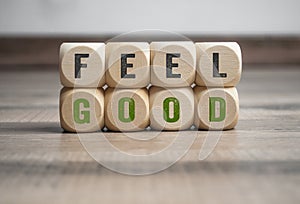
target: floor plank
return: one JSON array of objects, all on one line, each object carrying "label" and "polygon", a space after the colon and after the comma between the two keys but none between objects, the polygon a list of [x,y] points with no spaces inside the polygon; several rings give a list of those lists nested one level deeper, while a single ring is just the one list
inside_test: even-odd
[{"label": "floor plank", "polygon": [[[76,134],[64,134],[59,126],[58,111],[58,98],[60,87],[58,73],[50,70],[30,71],[1,71],[0,78],[0,174],[0,203],[86,203],[90,202],[109,203],[218,203],[299,203],[300,199],[300,91],[300,67],[282,66],[265,69],[261,66],[245,67],[241,83],[238,87],[241,111],[238,125],[235,130],[216,133],[212,133],[210,138],[221,136],[216,147],[206,160],[198,161],[199,151],[207,139],[207,132],[190,130],[182,133],[187,136],[195,135],[195,140],[189,151],[179,162],[162,172],[147,176],[128,176],[112,172],[95,162],[85,150]],[[166,147],[177,137],[177,132],[164,132],[147,142],[131,139],[119,133],[104,132],[105,137],[114,145],[124,151],[134,154],[147,154]],[[150,131],[130,134],[133,137],[152,137],[157,133]],[[98,151],[103,154],[109,153],[109,149],[102,148]],[[115,162],[123,163],[121,158],[110,158]],[[176,155],[176,148],[181,148],[180,143],[169,156]],[[143,164],[129,163],[127,165],[136,165],[143,169]],[[154,162],[150,165],[160,165]]]}]

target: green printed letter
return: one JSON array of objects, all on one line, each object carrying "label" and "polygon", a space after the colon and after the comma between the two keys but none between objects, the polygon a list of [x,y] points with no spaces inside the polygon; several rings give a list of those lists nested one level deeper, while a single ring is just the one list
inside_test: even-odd
[{"label": "green printed letter", "polygon": [[[226,115],[226,102],[223,98],[217,97],[210,97],[209,100],[209,121],[212,122],[220,122],[224,120]],[[216,116],[216,103],[218,102],[220,106],[219,107],[219,114],[220,115]]]},{"label": "green printed letter", "polygon": [[[132,122],[134,120],[135,116],[135,102],[132,98],[126,97],[119,99],[118,108],[118,116],[120,121],[123,122]],[[128,103],[128,114],[126,117],[125,114],[125,103]]]},{"label": "green printed letter", "polygon": [[[168,97],[170,98],[166,98],[163,102],[163,108],[164,114],[163,112],[164,119],[166,122],[170,122],[170,123],[178,121],[178,120],[180,116],[180,106],[179,102],[176,98],[172,97]],[[170,116],[170,103],[173,103],[173,116]]]},{"label": "green printed letter", "polygon": [[82,98],[80,99],[76,99],[78,100],[74,101],[73,111],[73,115],[75,122],[79,124],[90,123],[90,111],[80,111],[80,104],[82,104],[84,108],[88,108],[90,107],[89,102],[88,100]]}]

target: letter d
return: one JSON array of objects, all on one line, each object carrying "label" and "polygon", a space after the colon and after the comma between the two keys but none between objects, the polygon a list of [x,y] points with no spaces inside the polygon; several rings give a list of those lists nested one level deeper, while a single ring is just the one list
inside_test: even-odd
[{"label": "letter d", "polygon": [[[209,97],[209,121],[212,122],[220,122],[224,120],[226,115],[226,102],[223,98],[219,97]],[[216,103],[219,103],[219,112],[218,117],[216,114]]]}]

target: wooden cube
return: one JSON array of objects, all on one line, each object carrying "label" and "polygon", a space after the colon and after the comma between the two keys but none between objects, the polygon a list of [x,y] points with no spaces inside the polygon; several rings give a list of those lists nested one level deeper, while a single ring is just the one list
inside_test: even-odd
[{"label": "wooden cube", "polygon": [[167,89],[160,87],[151,87],[149,91],[150,95],[150,125],[152,129],[159,130],[181,130],[190,128],[192,126],[194,118],[194,96],[191,87],[177,88],[171,88]]},{"label": "wooden cube", "polygon": [[108,88],[105,92],[105,124],[108,129],[114,131],[137,131],[144,130],[149,124],[149,103],[148,92],[146,88],[138,89],[120,89]]},{"label": "wooden cube", "polygon": [[150,55],[149,44],[145,42],[111,42],[106,44],[106,78],[108,87],[127,88],[138,88],[147,87],[150,81]]},{"label": "wooden cube", "polygon": [[150,44],[151,54],[151,84],[156,86],[165,87],[187,87],[194,83],[195,77],[196,55],[196,49],[194,43],[190,41],[181,41],[177,42],[153,42]]},{"label": "wooden cube", "polygon": [[238,93],[235,87],[225,88],[208,88],[195,86],[194,90],[195,102],[195,120],[194,124],[200,129],[211,130],[225,130],[234,128],[237,124],[239,112],[239,104]]},{"label": "wooden cube", "polygon": [[95,89],[76,88],[74,89],[65,87],[61,90],[60,97],[60,118],[61,126],[65,131],[72,132],[92,132],[100,130],[104,125],[104,93],[102,89],[103,88]]},{"label": "wooden cube", "polygon": [[200,86],[215,87],[229,87],[236,86],[240,80],[241,76],[242,67],[242,63],[241,50],[239,46],[236,42],[205,42],[201,43],[196,43],[197,53],[197,71],[195,83]]},{"label": "wooden cube", "polygon": [[105,43],[63,43],[60,48],[60,79],[63,86],[68,87],[102,87],[105,83]]}]

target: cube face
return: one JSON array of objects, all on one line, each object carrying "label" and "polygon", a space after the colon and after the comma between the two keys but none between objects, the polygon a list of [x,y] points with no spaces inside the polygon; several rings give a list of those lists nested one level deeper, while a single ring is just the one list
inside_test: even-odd
[{"label": "cube face", "polygon": [[105,43],[63,43],[60,48],[60,79],[63,86],[68,87],[85,87],[94,88],[103,86],[105,83]]},{"label": "cube face", "polygon": [[196,53],[196,49],[194,43],[189,41],[183,42],[153,42],[150,44],[151,54],[151,84],[155,86],[166,87],[187,87],[194,83],[195,77]]},{"label": "cube face", "polygon": [[238,44],[234,42],[218,42],[214,43],[196,43],[197,53],[197,59],[198,57],[197,65],[196,84],[200,86],[215,87],[231,87],[237,85],[240,80],[242,68],[241,50]]},{"label": "cube face", "polygon": [[112,42],[106,44],[106,79],[108,87],[125,88],[141,88],[146,87],[150,82],[150,48],[148,43],[144,42]]},{"label": "cube face", "polygon": [[152,129],[159,130],[181,130],[190,128],[192,126],[194,118],[194,97],[192,89],[190,87],[171,89],[172,88],[167,89],[159,87],[151,87],[149,91],[150,95],[150,125]]},{"label": "cube face", "polygon": [[137,131],[144,130],[149,124],[149,103],[148,92],[146,88],[138,89],[118,89],[108,88],[105,92],[105,124],[108,129],[114,131]]},{"label": "cube face", "polygon": [[200,129],[211,130],[226,130],[234,128],[237,124],[239,112],[239,104],[238,93],[235,87],[225,88],[216,88],[194,87],[195,103],[195,120],[194,124]]},{"label": "cube face", "polygon": [[61,90],[60,97],[60,116],[61,126],[65,131],[72,132],[92,132],[100,130],[104,125],[104,93],[102,88],[96,89],[74,89],[65,87]]}]

